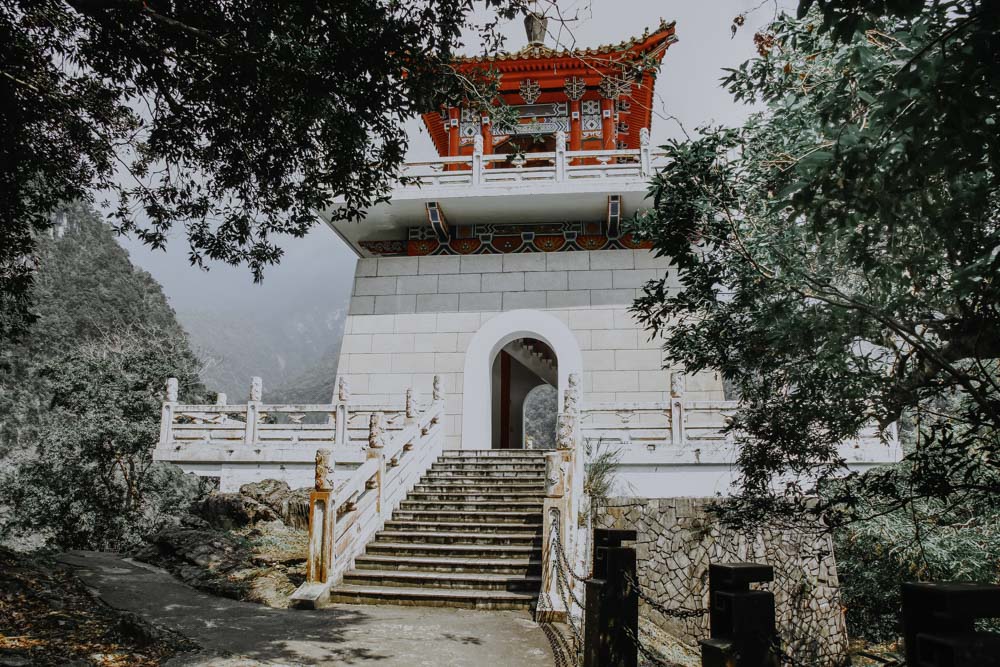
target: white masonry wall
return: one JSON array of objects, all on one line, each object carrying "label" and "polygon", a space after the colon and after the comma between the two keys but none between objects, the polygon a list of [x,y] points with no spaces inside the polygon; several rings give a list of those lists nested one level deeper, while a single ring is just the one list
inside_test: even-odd
[{"label": "white masonry wall", "polygon": [[[650,340],[627,310],[645,283],[668,272],[667,261],[645,250],[605,250],[541,253],[360,259],[358,265],[337,373],[349,380],[353,400],[368,402],[397,402],[410,385],[429,397],[433,375],[442,375],[446,399],[447,448],[461,448],[464,352],[477,329],[500,312],[519,309],[543,310],[564,322],[573,333],[583,356],[583,403],[667,401],[669,396],[670,372],[662,369],[661,340]],[[715,373],[687,378],[686,395],[689,400],[722,400],[722,383]]]}]

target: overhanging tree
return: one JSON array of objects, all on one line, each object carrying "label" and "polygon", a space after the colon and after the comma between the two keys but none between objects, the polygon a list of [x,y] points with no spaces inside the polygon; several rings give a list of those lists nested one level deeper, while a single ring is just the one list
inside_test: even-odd
[{"label": "overhanging tree", "polygon": [[[264,266],[281,258],[274,234],[302,235],[313,225],[315,209],[328,209],[337,196],[345,201],[336,216],[355,221],[371,203],[384,199],[407,148],[403,121],[457,95],[490,101],[490,76],[459,78],[448,68],[475,5],[490,7],[508,19],[521,8],[522,0],[331,0],[312,2],[213,0],[14,0],[0,4],[0,251],[0,330],[18,328],[29,314],[35,233],[48,227],[50,213],[59,202],[91,198],[94,190],[111,192],[117,225],[154,247],[163,246],[173,225],[185,226],[193,263],[208,259],[248,265],[258,279]],[[487,49],[496,48],[494,24],[480,26]]]},{"label": "overhanging tree", "polygon": [[[740,128],[703,128],[696,137],[667,146],[672,162],[651,184],[653,209],[634,225],[675,263],[679,290],[666,281],[652,282],[634,308],[649,329],[665,332],[668,357],[693,372],[716,368],[739,390],[742,404],[731,426],[740,440],[741,494],[730,507],[731,518],[749,520],[819,511],[832,521],[856,516],[859,507],[889,511],[925,497],[968,503],[1000,490],[1000,386],[997,361],[1000,356],[1000,138],[1000,12],[993,0],[894,3],[832,0],[813,8],[804,0],[800,19],[782,16],[755,38],[760,55],[731,71],[725,83],[736,99],[766,105]],[[882,429],[899,422],[916,424],[903,467],[847,476],[840,443],[873,422]]]}]

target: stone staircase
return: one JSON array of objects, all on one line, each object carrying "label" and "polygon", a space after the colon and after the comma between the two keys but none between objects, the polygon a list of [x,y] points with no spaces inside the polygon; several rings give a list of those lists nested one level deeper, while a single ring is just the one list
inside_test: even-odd
[{"label": "stone staircase", "polygon": [[525,450],[447,450],[436,461],[357,560],[354,568],[346,573],[342,583],[331,591],[331,602],[360,604],[386,604],[495,609],[531,609],[536,605],[541,579],[542,509],[544,494],[544,452]]}]

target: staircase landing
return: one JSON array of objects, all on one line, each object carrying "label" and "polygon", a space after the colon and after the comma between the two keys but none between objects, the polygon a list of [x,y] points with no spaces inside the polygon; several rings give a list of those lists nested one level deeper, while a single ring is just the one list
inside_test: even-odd
[{"label": "staircase landing", "polygon": [[492,609],[533,609],[537,602],[541,578],[542,510],[544,498],[544,452],[535,450],[446,450],[417,484],[344,578],[343,583],[331,591],[332,602],[360,604],[387,604]]}]

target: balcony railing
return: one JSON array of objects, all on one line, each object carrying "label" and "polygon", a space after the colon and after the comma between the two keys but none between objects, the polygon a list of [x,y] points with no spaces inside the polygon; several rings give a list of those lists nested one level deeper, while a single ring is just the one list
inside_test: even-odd
[{"label": "balcony railing", "polygon": [[551,152],[516,154],[486,154],[483,150],[482,137],[476,136],[473,155],[444,157],[429,161],[407,163],[400,174],[415,186],[466,186],[577,182],[611,179],[645,180],[652,176],[655,171],[666,164],[665,153],[650,150],[648,130],[641,133],[641,145],[639,149],[567,151],[565,132],[556,132],[556,150]]}]

